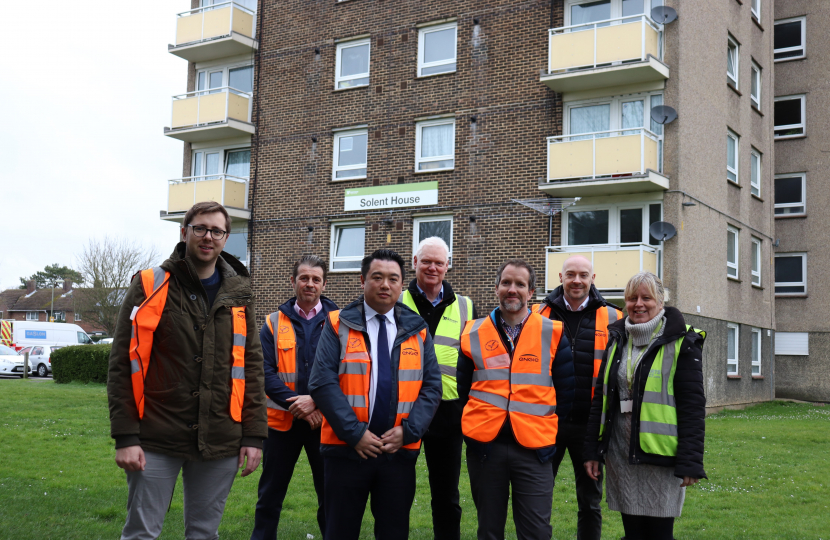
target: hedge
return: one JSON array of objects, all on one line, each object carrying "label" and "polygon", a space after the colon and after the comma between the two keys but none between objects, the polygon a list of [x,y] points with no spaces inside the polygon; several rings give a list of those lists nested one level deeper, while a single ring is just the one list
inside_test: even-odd
[{"label": "hedge", "polygon": [[112,345],[108,344],[101,345],[83,345],[64,347],[53,352],[51,356],[53,379],[55,383],[68,383],[74,381],[87,383],[91,382],[98,383],[107,383],[108,362]]}]

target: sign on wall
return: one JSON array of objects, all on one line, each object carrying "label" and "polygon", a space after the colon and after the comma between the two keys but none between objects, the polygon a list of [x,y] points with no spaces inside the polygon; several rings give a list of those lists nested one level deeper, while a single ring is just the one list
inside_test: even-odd
[{"label": "sign on wall", "polygon": [[344,211],[355,211],[388,208],[397,208],[417,206],[438,205],[438,181],[359,188],[349,188],[345,190]]}]

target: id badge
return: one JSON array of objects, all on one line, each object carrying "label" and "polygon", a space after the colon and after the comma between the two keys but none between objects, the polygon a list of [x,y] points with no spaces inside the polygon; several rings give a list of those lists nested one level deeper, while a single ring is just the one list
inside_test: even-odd
[{"label": "id badge", "polygon": [[631,413],[633,410],[633,400],[621,400],[620,403],[620,408],[622,413]]}]

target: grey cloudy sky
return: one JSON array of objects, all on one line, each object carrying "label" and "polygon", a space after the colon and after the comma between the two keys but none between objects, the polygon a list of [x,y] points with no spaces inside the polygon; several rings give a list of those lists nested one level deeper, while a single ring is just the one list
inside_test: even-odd
[{"label": "grey cloudy sky", "polygon": [[0,220],[4,232],[0,250],[0,290],[18,286],[20,276],[27,276],[52,263],[74,266],[76,257],[90,237],[127,237],[138,245],[155,245],[162,256],[168,255],[177,239],[177,225],[159,220],[159,212],[167,205],[167,180],[181,176],[182,142],[163,136],[163,127],[170,124],[171,96],[186,92],[186,61],[167,53],[167,45],[173,41],[176,13],[190,9],[190,0],[146,0],[134,3],[97,0],[64,1],[46,0],[37,3],[9,2],[3,6],[4,29],[0,37],[0,110],[5,123],[0,130]]}]

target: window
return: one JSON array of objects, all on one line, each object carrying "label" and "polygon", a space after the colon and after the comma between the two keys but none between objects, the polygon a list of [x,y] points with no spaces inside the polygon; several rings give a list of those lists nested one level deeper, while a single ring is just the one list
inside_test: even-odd
[{"label": "window", "polygon": [[83,344],[90,344],[93,342],[92,341],[86,333],[82,332],[77,332],[78,343]]},{"label": "window", "polygon": [[42,356],[43,354],[43,347],[37,346],[39,347],[33,347],[31,352],[30,355],[33,356]]},{"label": "window", "polygon": [[38,321],[39,319],[39,313],[37,312],[26,312],[26,320],[29,321]]},{"label": "window", "polygon": [[752,15],[760,22],[761,18],[761,0],[751,0],[751,5],[750,7]]},{"label": "window", "polygon": [[336,132],[333,145],[334,151],[332,180],[338,180],[367,178],[367,156],[368,134],[366,129]]},{"label": "window", "polygon": [[752,285],[761,286],[761,272],[762,250],[762,240],[752,236],[751,243],[752,241],[752,260],[751,277]]},{"label": "window", "polygon": [[727,234],[727,276],[731,278],[738,279],[739,275],[739,229],[728,225]]},{"label": "window", "polygon": [[249,178],[250,174],[250,164],[251,152],[249,148],[248,149],[225,151],[225,173],[228,175],[240,178]]},{"label": "window", "polygon": [[738,372],[739,326],[732,323],[727,323],[727,375],[738,375]]},{"label": "window", "polygon": [[362,39],[338,44],[336,52],[336,61],[335,88],[339,89],[369,85],[370,57],[370,39]]},{"label": "window", "polygon": [[806,17],[800,17],[798,18],[788,19],[776,21],[774,27],[774,57],[775,61],[784,60],[790,60],[804,58],[806,54]]},{"label": "window", "polygon": [[659,241],[649,235],[648,229],[651,223],[662,220],[662,203],[624,203],[613,205],[605,205],[593,207],[583,207],[575,206],[565,211],[567,217],[563,219],[562,239],[567,239],[567,245],[628,244],[642,244],[659,245]]},{"label": "window", "polygon": [[775,255],[775,295],[802,295],[806,294],[806,253],[783,253]]},{"label": "window", "polygon": [[426,27],[419,30],[418,57],[418,73],[419,77],[456,71],[456,43],[457,23]]},{"label": "window", "polygon": [[801,215],[806,213],[806,176],[803,174],[787,174],[785,175],[776,175],[774,187],[775,193],[775,215]]},{"label": "window", "polygon": [[421,171],[452,170],[454,165],[455,119],[443,119],[416,123],[416,172]]},{"label": "window", "polygon": [[750,332],[751,334],[751,357],[752,375],[761,375],[761,362],[762,356],[761,352],[762,338],[761,330],[757,328],[752,328]]},{"label": "window", "polygon": [[53,313],[53,317],[55,322],[65,322],[66,320],[64,311],[54,311]]},{"label": "window", "polygon": [[751,67],[751,87],[750,98],[753,106],[759,110],[761,110],[761,97],[762,81],[761,77],[762,69],[757,63],[753,61]]},{"label": "window", "polygon": [[[645,14],[650,16],[653,8],[663,5],[663,0],[568,0],[566,11],[566,25],[576,25],[608,20],[613,18],[628,17]],[[598,26],[606,26],[606,23]]]},{"label": "window", "polygon": [[330,270],[337,271],[359,270],[361,266],[361,262],[364,256],[365,246],[365,225],[362,223],[338,223],[332,224],[331,244],[330,253]]},{"label": "window", "polygon": [[253,71],[254,69],[252,65],[232,66],[212,68],[204,70],[198,71],[196,77],[196,90],[202,94],[206,94],[219,92],[221,88],[226,86],[243,93],[252,94],[253,88]]},{"label": "window", "polygon": [[234,225],[228,237],[225,246],[224,251],[236,257],[241,262],[246,265],[248,260],[248,229],[246,225]]},{"label": "window", "polygon": [[739,70],[739,45],[732,36],[728,36],[727,72],[727,83],[734,87],[736,89],[738,89]]},{"label": "window", "polygon": [[805,121],[806,115],[805,104],[806,100],[804,95],[798,96],[788,96],[775,98],[774,105],[774,138],[778,139],[801,136],[805,134]]},{"label": "window", "polygon": [[78,310],[79,311],[74,311],[74,322],[78,322],[82,320],[82,315],[80,311]]},{"label": "window", "polygon": [[751,190],[751,194],[757,197],[760,197],[761,189],[761,153],[753,147],[751,150],[751,179],[750,184]]},{"label": "window", "polygon": [[809,355],[809,334],[805,332],[775,332],[775,355],[794,355],[805,356]]},{"label": "window", "polygon": [[250,175],[250,148],[241,148],[229,149],[217,148],[215,149],[202,149],[193,151],[191,162],[191,175],[193,180],[212,180],[219,179],[221,173],[238,178],[248,179]]},{"label": "window", "polygon": [[453,233],[453,225],[452,216],[427,216],[415,218],[413,224],[413,252],[420,242],[425,239],[436,236],[442,238],[447,244],[449,248],[449,266],[452,267],[452,253],[453,245],[452,241]]},{"label": "window", "polygon": [[739,183],[738,171],[739,157],[739,136],[730,130],[728,130],[727,137],[727,179],[735,183]]}]

